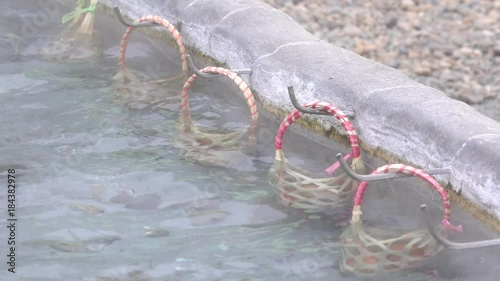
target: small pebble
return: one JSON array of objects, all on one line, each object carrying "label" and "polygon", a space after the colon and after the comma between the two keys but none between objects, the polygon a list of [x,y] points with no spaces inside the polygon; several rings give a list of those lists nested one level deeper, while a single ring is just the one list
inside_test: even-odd
[{"label": "small pebble", "polygon": [[128,273],[128,276],[134,281],[153,281],[154,279],[148,274],[142,271],[138,270],[135,270]]},{"label": "small pebble", "polygon": [[[500,85],[500,68],[500,54],[500,1],[471,0],[467,1],[453,0],[442,1],[390,0],[357,1],[351,0],[340,1],[318,0],[298,1],[286,0],[261,0],[286,13],[314,35],[336,46],[351,50],[372,60],[394,67],[418,82],[439,89],[452,98],[465,101],[482,113],[500,122],[500,91],[492,92],[485,89]],[[445,79],[440,78],[445,71],[457,74]],[[474,81],[480,82],[480,86],[473,85]]]},{"label": "small pebble", "polygon": [[161,198],[160,194],[156,193],[150,193],[142,195],[141,195],[131,199],[125,206],[127,208],[133,209],[148,210],[155,210],[161,202]]},{"label": "small pebble", "polygon": [[223,220],[229,213],[228,213],[224,211],[214,210],[210,210],[208,211],[201,211],[193,212],[193,213],[189,215],[191,224],[195,226],[199,226],[211,224],[216,223]]},{"label": "small pebble", "polygon": [[90,188],[91,190],[91,194],[94,199],[99,200],[101,195],[104,190],[104,187],[101,185],[94,185]]},{"label": "small pebble", "polygon": [[121,191],[117,193],[117,194],[110,198],[110,202],[117,204],[125,204],[129,202],[132,197],[133,199],[133,194],[134,194],[133,190],[129,190],[125,191]]}]

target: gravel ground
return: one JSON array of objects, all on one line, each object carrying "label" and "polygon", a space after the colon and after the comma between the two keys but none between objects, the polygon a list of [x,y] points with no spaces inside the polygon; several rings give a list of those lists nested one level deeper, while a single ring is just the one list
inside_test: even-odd
[{"label": "gravel ground", "polygon": [[398,69],[416,81],[443,91],[450,97],[466,102],[487,116],[500,121],[500,0],[331,0],[262,0],[285,12],[316,36],[337,46],[351,50],[363,56]]}]

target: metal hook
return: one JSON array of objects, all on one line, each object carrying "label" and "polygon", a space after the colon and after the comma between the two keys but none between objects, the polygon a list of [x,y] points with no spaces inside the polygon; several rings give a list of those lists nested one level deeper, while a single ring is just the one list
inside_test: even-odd
[{"label": "metal hook", "polygon": [[[199,70],[195,65],[192,59],[190,54],[186,54],[186,58],[191,69],[197,76],[205,78],[209,78],[218,77],[222,75],[220,74],[204,73]],[[252,69],[237,69],[233,70],[229,70],[237,74],[250,74],[252,73]]]},{"label": "metal hook", "polygon": [[[384,180],[388,179],[401,178],[409,177],[412,175],[404,174],[392,173],[388,173],[373,175],[361,175],[352,170],[344,159],[343,153],[338,153],[336,156],[340,165],[347,175],[356,180],[361,181],[367,181]],[[432,169],[425,172],[430,175],[443,174],[449,174],[450,170],[446,168],[441,169]]]},{"label": "metal hook", "polygon": [[[286,89],[288,89],[288,94],[293,106],[298,110],[304,113],[316,115],[332,115],[329,113],[324,111],[318,110],[308,109],[299,104],[297,100],[296,96],[294,92],[293,86],[290,86]],[[345,115],[350,119],[354,118],[354,114],[344,112]]]},{"label": "metal hook", "polygon": [[422,204],[420,207],[422,213],[427,227],[430,233],[435,240],[447,248],[456,250],[480,248],[500,245],[500,239],[496,239],[473,242],[458,243],[450,241],[444,237],[439,233],[436,230],[433,226],[428,213],[426,204]]},{"label": "metal hook", "polygon": [[124,25],[128,27],[135,27],[133,28],[140,27],[152,27],[159,26],[159,24],[155,23],[146,22],[140,23],[134,23],[128,22],[125,20],[118,7],[116,7],[115,6],[114,11],[119,21]]}]

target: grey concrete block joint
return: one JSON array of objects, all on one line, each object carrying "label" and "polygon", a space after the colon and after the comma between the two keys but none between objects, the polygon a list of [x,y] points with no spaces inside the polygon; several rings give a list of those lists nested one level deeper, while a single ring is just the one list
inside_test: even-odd
[{"label": "grey concrete block joint", "polygon": [[362,141],[368,147],[386,151],[415,165],[426,168],[451,168],[452,172],[448,179],[454,189],[476,206],[500,220],[500,123],[484,116],[468,105],[445,96],[442,92],[415,82],[397,70],[364,58],[348,50],[333,46],[316,38],[285,14],[257,0],[102,0],[103,5],[111,7],[119,6],[125,16],[133,18],[145,15],[159,15],[177,25],[182,24],[181,32],[186,45],[232,68],[253,68],[251,76],[242,76],[262,98],[275,106],[290,110],[291,106],[287,93],[287,86],[294,86],[300,104],[315,99],[331,103],[346,111],[355,113],[354,123]]}]

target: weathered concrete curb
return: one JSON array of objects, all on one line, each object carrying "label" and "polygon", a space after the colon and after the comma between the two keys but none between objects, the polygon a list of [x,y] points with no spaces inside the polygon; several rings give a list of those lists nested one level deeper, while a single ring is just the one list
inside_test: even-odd
[{"label": "weathered concrete curb", "polygon": [[[402,161],[424,168],[452,168],[452,176],[440,178],[451,183],[453,189],[475,207],[500,220],[500,124],[463,103],[449,98],[439,91],[416,82],[394,69],[364,58],[350,51],[333,46],[316,38],[285,14],[257,0],[101,0],[102,4],[109,7],[119,6],[124,15],[134,19],[144,15],[158,15],[164,17],[179,27],[186,45],[232,68],[253,68],[253,72],[246,81],[258,93],[263,103],[283,108],[288,112],[291,108],[286,90],[289,85],[294,86],[299,102],[303,103],[315,99],[330,102],[345,110],[356,113],[354,121],[365,151],[392,162]],[[339,126],[329,120],[316,118],[326,131]]]}]

